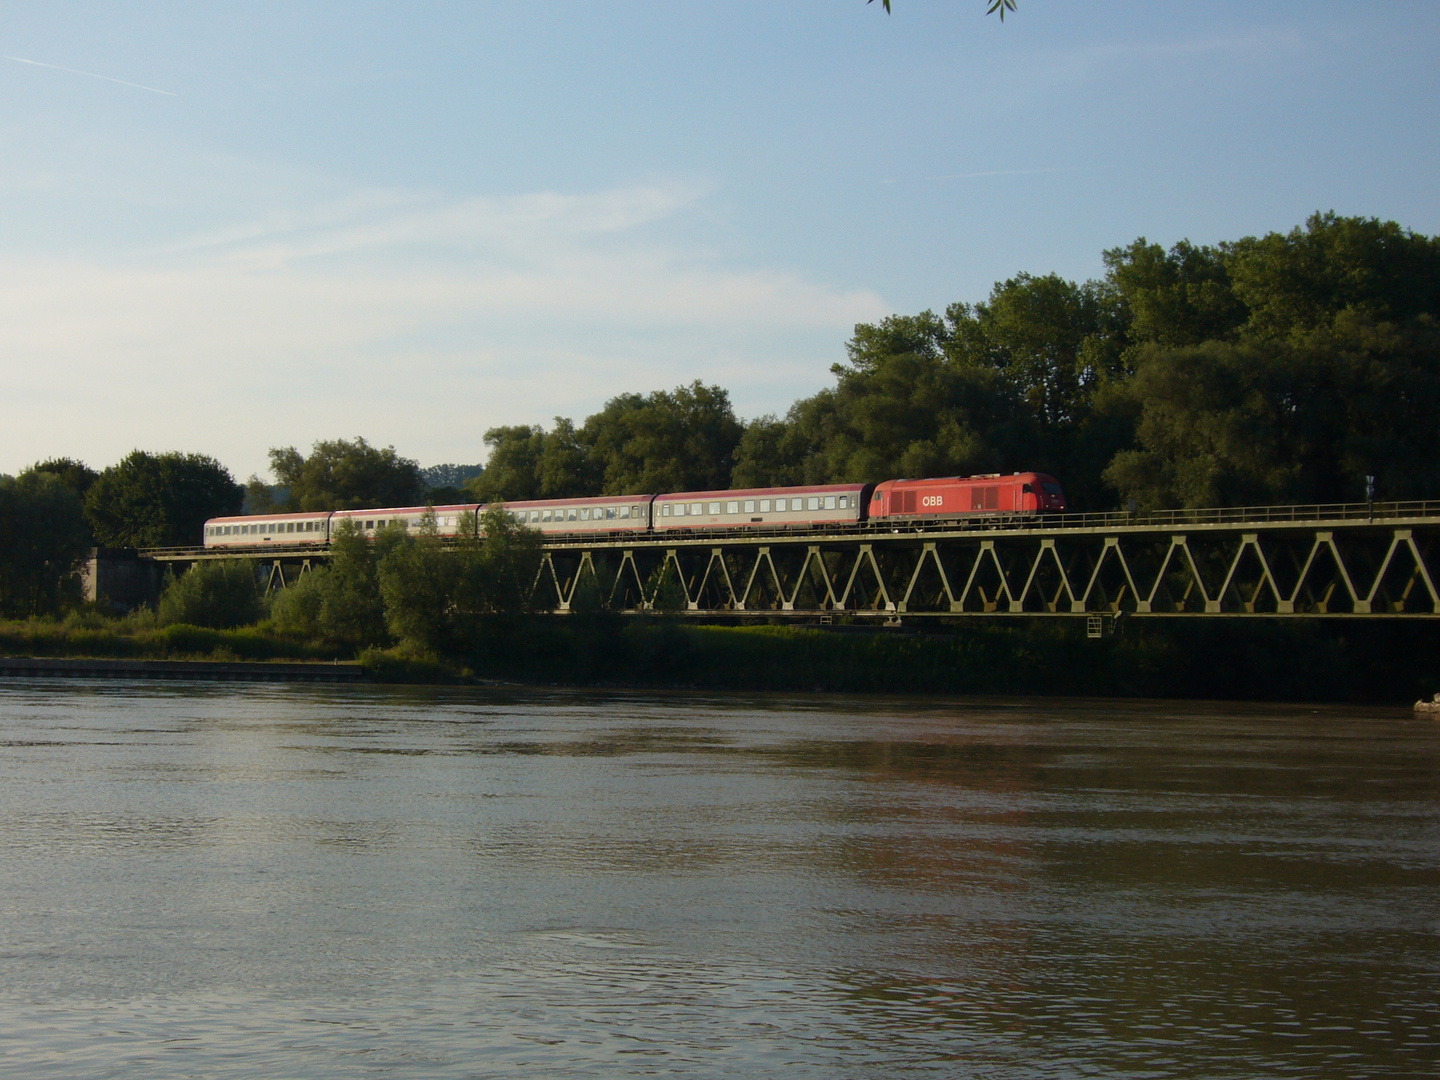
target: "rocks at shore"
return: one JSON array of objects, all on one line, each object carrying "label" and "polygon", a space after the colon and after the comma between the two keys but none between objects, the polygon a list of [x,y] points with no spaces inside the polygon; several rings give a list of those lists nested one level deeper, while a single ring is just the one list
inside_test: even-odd
[{"label": "rocks at shore", "polygon": [[1440,716],[1440,693],[1437,693],[1432,700],[1428,701],[1421,700],[1415,703],[1414,708],[1416,713]]}]

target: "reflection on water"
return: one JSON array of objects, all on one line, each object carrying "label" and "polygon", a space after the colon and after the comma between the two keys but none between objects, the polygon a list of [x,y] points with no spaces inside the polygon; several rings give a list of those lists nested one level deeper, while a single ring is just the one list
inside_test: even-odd
[{"label": "reflection on water", "polygon": [[1440,724],[1388,711],[1099,702],[976,702],[284,687],[167,687],[39,681],[0,683],[0,1072],[37,1077],[887,1076],[1066,1077],[1430,1076],[1440,1055]]}]

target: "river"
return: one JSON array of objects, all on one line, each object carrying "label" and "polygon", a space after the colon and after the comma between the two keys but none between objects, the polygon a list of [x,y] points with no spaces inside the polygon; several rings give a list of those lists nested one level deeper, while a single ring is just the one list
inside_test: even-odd
[{"label": "river", "polygon": [[0,1074],[19,1077],[631,1077],[1430,1077],[1440,1061],[1440,724],[1399,710],[1047,699],[1008,701],[4,680],[0,693]]}]

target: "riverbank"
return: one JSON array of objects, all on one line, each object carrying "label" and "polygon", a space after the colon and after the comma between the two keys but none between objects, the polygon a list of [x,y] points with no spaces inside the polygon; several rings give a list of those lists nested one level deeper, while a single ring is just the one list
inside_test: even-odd
[{"label": "riverbank", "polygon": [[1120,620],[1110,635],[1091,640],[1081,620],[970,623],[936,628],[741,626],[691,625],[677,619],[535,618],[491,634],[464,656],[416,655],[397,648],[352,651],[281,636],[267,623],[227,631],[179,625],[157,628],[138,621],[52,620],[0,623],[0,656],[85,660],[242,664],[348,662],[368,680],[389,683],[515,682],[524,684],[897,694],[1011,694],[1412,704],[1440,689],[1440,627],[1429,623],[1199,622]]}]

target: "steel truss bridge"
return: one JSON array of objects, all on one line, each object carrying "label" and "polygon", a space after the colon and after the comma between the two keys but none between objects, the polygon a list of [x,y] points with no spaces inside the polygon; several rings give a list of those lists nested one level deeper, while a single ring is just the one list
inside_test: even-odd
[{"label": "steel truss bridge", "polygon": [[[1206,618],[1267,617],[1427,619],[1440,616],[1440,501],[986,518],[958,523],[869,526],[819,530],[723,531],[548,540],[533,591],[536,607],[563,613],[594,599],[629,614],[666,610],[712,619],[875,620],[1044,616],[1085,617],[1093,634],[1117,616]],[[170,563],[250,556],[266,566],[268,588],[283,588],[327,556],[323,549],[268,548],[251,553],[197,549],[153,549],[141,555]]]}]

